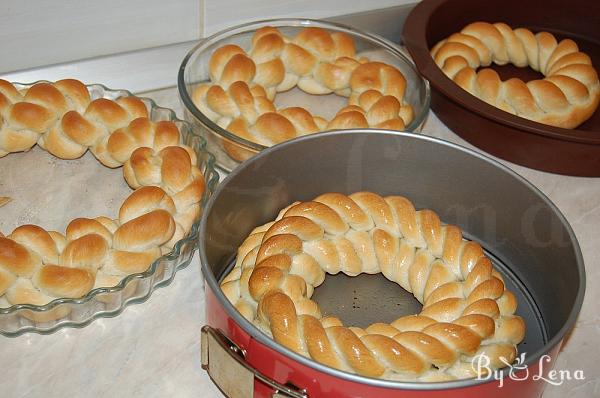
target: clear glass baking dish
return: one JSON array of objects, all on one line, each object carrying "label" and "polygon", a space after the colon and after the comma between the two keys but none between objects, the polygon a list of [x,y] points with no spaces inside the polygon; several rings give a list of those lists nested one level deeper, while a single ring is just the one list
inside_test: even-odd
[{"label": "clear glass baking dish", "polygon": [[[344,32],[354,40],[358,56],[367,55],[370,60],[388,63],[398,68],[407,79],[406,101],[412,105],[415,116],[413,121],[407,126],[406,131],[415,132],[420,131],[428,113],[430,102],[429,82],[421,77],[411,60],[404,55],[399,45],[375,35],[363,32],[340,24],[308,19],[274,19],[244,24],[217,33],[202,41],[191,50],[183,60],[178,73],[178,88],[184,111],[184,118],[198,127],[202,135],[207,139],[208,149],[215,154],[217,166],[227,171],[231,171],[245,158],[250,157],[267,147],[242,138],[222,128],[205,116],[195,105],[192,100],[193,91],[198,85],[209,81],[208,63],[213,52],[224,45],[235,44],[247,50],[251,47],[251,39],[257,29],[267,26],[277,27],[285,36],[294,36],[302,29],[308,27],[319,27],[334,32]],[[229,153],[241,154],[234,159]]]},{"label": "clear glass baking dish", "polygon": [[[128,275],[117,286],[93,289],[83,297],[76,299],[59,298],[43,306],[22,304],[0,309],[0,335],[14,337],[29,332],[44,334],[50,334],[64,327],[82,327],[99,318],[116,316],[129,305],[146,301],[155,289],[170,284],[178,270],[186,267],[190,262],[197,247],[198,232],[200,217],[198,217],[187,236],[176,243],[172,251],[155,260],[145,272]],[[194,149],[198,158],[198,165],[205,178],[206,188],[201,205],[203,207],[217,185],[219,177],[215,169],[215,157],[207,151],[205,139],[198,135],[193,125],[178,118],[173,110],[158,106],[152,99],[139,97],[146,107],[151,121],[172,121],[177,125],[184,143]],[[113,99],[134,94],[126,90],[113,90],[99,84],[86,85],[92,99],[103,98]],[[13,83],[18,90],[27,89],[38,82],[28,84]]]}]

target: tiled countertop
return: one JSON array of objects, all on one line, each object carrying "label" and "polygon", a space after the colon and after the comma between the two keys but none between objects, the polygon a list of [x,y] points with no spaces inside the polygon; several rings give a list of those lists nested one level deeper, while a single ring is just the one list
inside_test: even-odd
[{"label": "tiled countertop", "polygon": [[[197,253],[190,266],[179,272],[171,286],[156,290],[145,304],[130,306],[117,318],[97,320],[83,329],[64,329],[50,336],[28,334],[15,338],[0,337],[0,364],[2,371],[0,382],[0,397],[77,397],[81,396],[110,397],[216,397],[222,396],[200,367],[199,338],[200,329],[204,322],[203,285]],[[503,162],[530,181],[549,197],[561,210],[571,224],[579,241],[586,265],[587,289],[582,311],[573,332],[566,342],[556,364],[556,368],[572,371],[582,369],[586,380],[566,380],[559,386],[547,385],[544,398],[571,397],[575,398],[600,397],[600,363],[598,357],[600,342],[600,312],[597,306],[600,301],[600,253],[600,179],[558,176],[529,169]],[[470,147],[441,123],[434,114],[430,114],[424,129],[427,134]],[[182,116],[175,88],[143,94],[155,99],[159,105],[173,108]]]}]

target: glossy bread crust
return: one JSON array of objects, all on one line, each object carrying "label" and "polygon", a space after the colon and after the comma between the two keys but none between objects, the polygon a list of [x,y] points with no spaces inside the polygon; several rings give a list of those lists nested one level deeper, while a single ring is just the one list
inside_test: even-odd
[{"label": "glossy bread crust", "polygon": [[[194,103],[203,114],[221,127],[247,140],[266,146],[270,146],[298,136],[326,130],[346,128],[392,128],[398,130],[404,129],[414,118],[413,109],[405,100],[406,80],[400,71],[391,65],[357,57],[353,40],[348,35],[339,32],[331,33],[323,29],[312,27],[303,29],[294,37],[286,37],[275,27],[265,27],[257,30],[252,39],[252,46],[248,52],[236,45],[229,44],[215,50],[209,62],[210,83],[200,84],[194,91],[192,97]],[[330,121],[310,114],[306,109],[299,107],[276,109],[273,103],[276,94],[297,87],[309,94],[327,94],[334,93],[348,98],[348,104]],[[252,155],[230,146],[225,146],[229,153],[236,161]]]},{"label": "glossy bread crust", "polygon": [[26,304],[43,305],[57,298],[76,298],[84,296],[93,288],[116,286],[124,276],[145,271],[155,259],[172,249],[176,242],[186,235],[200,214],[200,204],[205,188],[204,178],[198,167],[195,152],[183,143],[176,125],[169,121],[152,122],[142,101],[136,97],[123,97],[113,100],[102,98],[92,100],[85,85],[76,80],[69,79],[51,83],[39,83],[22,92],[10,83],[0,79],[0,157],[13,152],[28,150],[36,143],[59,158],[71,159],[80,157],[89,149],[102,164],[111,168],[123,166],[124,178],[133,191],[120,207],[118,217],[76,218],[69,223],[64,234],[34,225],[21,225],[5,237],[0,234],[0,294],[11,304]]},{"label": "glossy bread crust", "polygon": [[[534,33],[524,28],[513,29],[503,23],[474,22],[465,27],[460,33],[456,33],[436,44],[431,50],[431,54],[437,64],[447,76],[465,90],[489,104],[512,114],[541,123],[568,129],[575,128],[589,118],[597,108],[600,101],[600,84],[597,73],[592,64],[590,57],[581,51],[573,40],[567,39],[558,42],[552,34],[547,32]],[[499,65],[510,63],[519,67],[529,67],[544,74],[544,79],[533,80],[526,83],[516,77],[502,82],[499,76],[494,70],[487,68],[476,70],[481,67],[489,66],[492,62]]]},{"label": "glossy bread crust", "polygon": [[[502,277],[494,268],[479,244],[463,239],[459,227],[443,224],[432,210],[417,211],[408,199],[398,196],[383,197],[369,192],[359,192],[348,196],[335,193],[324,194],[309,202],[294,203],[282,210],[276,220],[255,229],[239,248],[235,266],[220,285],[224,293],[242,315],[287,348],[334,368],[371,377],[399,380],[437,381],[477,377],[471,361],[476,355],[488,355],[491,368],[500,368],[516,359],[517,345],[524,339],[525,327],[523,319],[515,315],[517,304],[514,294],[507,290]],[[310,299],[314,288],[322,283],[326,273],[334,274],[339,272],[352,276],[362,273],[381,273],[414,295],[423,305],[422,313],[399,318],[390,324],[375,323],[365,329],[344,326],[336,317],[322,317],[318,304]]]}]

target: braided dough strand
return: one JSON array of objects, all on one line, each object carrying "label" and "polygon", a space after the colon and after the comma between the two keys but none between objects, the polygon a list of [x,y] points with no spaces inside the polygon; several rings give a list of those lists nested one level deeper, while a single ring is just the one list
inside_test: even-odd
[{"label": "braided dough strand", "polygon": [[[292,350],[329,366],[367,376],[401,380],[437,381],[477,376],[471,362],[476,355],[486,354],[494,368],[504,367],[516,358],[516,345],[524,339],[525,322],[515,314],[517,304],[515,296],[505,288],[504,281],[477,243],[464,240],[458,227],[442,224],[437,215],[431,210],[416,211],[410,200],[399,196],[382,197],[368,192],[358,192],[349,196],[333,193],[324,194],[309,202],[294,203],[282,210],[276,220],[255,229],[240,246],[235,266],[220,285],[227,297],[244,316],[277,341]],[[323,317],[317,304],[310,299],[315,287],[322,283],[326,273],[334,274],[340,272],[352,276],[362,273],[380,273],[414,295],[424,305],[421,314],[402,317],[390,324],[376,323],[364,329],[344,326],[336,317]]]},{"label": "braided dough strand", "polygon": [[[460,33],[456,33],[436,44],[431,51],[432,57],[445,74],[462,88],[491,105],[513,114],[541,123],[564,128],[575,128],[586,120],[594,113],[600,101],[600,84],[597,73],[592,64],[590,57],[581,51],[573,40],[567,39],[558,42],[551,33],[545,32],[534,33],[524,28],[513,29],[503,23],[474,22],[465,27]],[[544,79],[530,81],[526,83],[519,79],[513,78],[502,82],[497,73],[491,69],[485,68],[476,72],[477,68],[489,66],[492,62],[502,66],[509,63],[519,67],[528,66],[544,75]]]},{"label": "braided dough strand", "polygon": [[[287,37],[274,27],[264,27],[256,31],[252,39],[252,48],[247,52],[239,46],[231,44],[216,49],[209,62],[209,83],[200,84],[193,92],[192,99],[201,112],[221,127],[253,142],[268,146],[299,136],[325,130],[354,127],[359,128],[370,127],[404,129],[414,118],[412,107],[404,101],[406,80],[400,71],[393,66],[379,62],[371,62],[364,58],[357,58],[353,40],[346,34],[337,32],[332,33],[320,28],[304,28],[294,37]],[[328,94],[333,93],[349,98],[349,106],[341,109],[331,122],[313,115],[301,108],[276,109],[273,102],[276,93],[286,91],[296,86],[309,94]]]},{"label": "braided dough strand", "polygon": [[133,191],[121,206],[116,220],[106,217],[73,219],[68,225],[64,234],[32,225],[21,225],[7,236],[0,234],[0,293],[9,305],[18,304],[44,305],[57,298],[76,298],[85,295],[94,287],[111,287],[119,283],[124,276],[146,271],[155,259],[166,253],[191,230],[193,222],[200,216],[200,204],[205,188],[205,182],[194,150],[183,143],[178,127],[171,121],[151,122],[145,104],[137,97],[121,97],[114,101],[102,98],[91,101],[86,86],[76,80],[69,79],[51,83],[39,83],[22,92],[6,81],[0,79],[0,157],[12,152],[28,150],[37,143],[57,157],[68,159],[80,157],[89,149],[101,163],[108,167],[123,167],[124,178]]}]

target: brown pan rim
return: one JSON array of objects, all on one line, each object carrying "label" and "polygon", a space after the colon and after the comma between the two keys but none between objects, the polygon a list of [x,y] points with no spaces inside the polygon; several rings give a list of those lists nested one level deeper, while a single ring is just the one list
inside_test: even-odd
[{"label": "brown pan rim", "polygon": [[565,129],[546,125],[525,119],[500,110],[492,106],[463,90],[444,74],[435,63],[430,54],[426,38],[427,25],[431,15],[442,5],[450,0],[429,0],[420,2],[413,10],[407,19],[403,31],[403,41],[421,74],[428,80],[433,88],[460,106],[486,119],[511,127],[525,134],[533,134],[553,139],[595,145],[600,145],[600,132],[576,129]]}]

